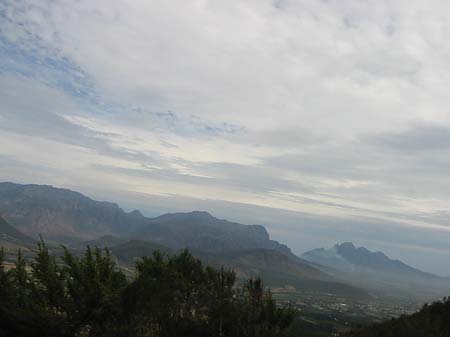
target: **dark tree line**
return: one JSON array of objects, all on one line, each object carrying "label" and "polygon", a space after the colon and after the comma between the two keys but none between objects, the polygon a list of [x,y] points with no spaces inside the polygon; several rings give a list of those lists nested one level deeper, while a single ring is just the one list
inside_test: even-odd
[{"label": "dark tree line", "polygon": [[25,337],[31,336],[50,337],[80,336],[98,337],[102,336],[139,337],[172,337],[176,336],[191,337],[271,337],[286,336],[296,311],[290,307],[277,306],[269,291],[264,288],[260,279],[252,279],[237,287],[235,273],[229,270],[218,270],[204,266],[186,250],[171,257],[156,251],[152,257],[145,257],[136,263],[136,276],[129,281],[116,265],[108,250],[87,248],[83,257],[74,256],[65,248],[63,257],[57,258],[49,253],[47,246],[41,241],[33,261],[28,264],[19,250],[15,267],[7,270],[4,265],[4,253],[0,250],[0,337],[6,336]]},{"label": "dark tree line", "polygon": [[431,304],[427,304],[418,312],[411,315],[404,315],[398,318],[394,318],[388,321],[355,330],[345,335],[347,337],[450,337],[450,298],[445,298],[441,301],[437,301]]}]

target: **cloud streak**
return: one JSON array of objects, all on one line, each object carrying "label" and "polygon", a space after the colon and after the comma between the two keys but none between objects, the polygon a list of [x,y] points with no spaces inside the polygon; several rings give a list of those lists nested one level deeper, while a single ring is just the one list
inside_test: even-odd
[{"label": "cloud streak", "polygon": [[[450,45],[446,44],[450,23],[440,14],[450,10],[450,4],[438,0],[425,4],[419,1],[290,1],[229,1],[201,0],[190,2],[100,0],[90,1],[7,0],[0,4],[0,170],[2,180],[28,181],[49,183],[101,193],[108,186],[116,186],[114,196],[130,192],[136,204],[138,195],[166,196],[158,209],[167,209],[179,199],[199,208],[211,207],[224,215],[228,202],[256,209],[271,209],[287,222],[294,222],[286,213],[293,212],[301,224],[306,213],[313,225],[283,228],[283,221],[268,221],[273,234],[283,240],[295,235],[299,247],[312,241],[301,239],[298,231],[320,242],[325,232],[315,231],[313,224],[333,218],[327,229],[339,238],[358,239],[369,244],[374,232],[386,233],[371,243],[390,249],[396,244],[400,255],[422,245],[432,261],[431,241],[443,249],[436,233],[446,233],[449,225],[448,207],[450,200],[450,107],[447,96]],[[397,225],[413,228],[414,233],[430,230],[430,240],[422,243],[404,235]],[[236,206],[242,220],[261,219],[256,213]]]}]

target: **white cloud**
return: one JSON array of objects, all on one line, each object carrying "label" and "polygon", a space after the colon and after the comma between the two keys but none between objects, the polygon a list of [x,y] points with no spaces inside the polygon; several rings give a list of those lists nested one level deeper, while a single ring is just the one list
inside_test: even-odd
[{"label": "white cloud", "polygon": [[[216,1],[175,2],[153,1],[122,1],[36,2],[29,0],[33,5],[11,15],[12,20],[23,23],[23,28],[40,39],[52,52],[70,58],[92,77],[104,97],[118,102],[160,111],[168,110],[199,115],[209,119],[225,121],[251,128],[262,129],[294,125],[311,127],[341,134],[383,129],[412,118],[448,120],[448,108],[441,106],[437,110],[434,102],[443,98],[438,86],[445,83],[447,76],[436,72],[436,68],[445,69],[450,61],[444,56],[447,50],[441,30],[447,29],[448,22],[437,15],[450,5],[439,3],[432,12],[428,4],[418,2],[342,1],[281,1],[276,8],[271,1],[228,1],[224,3]],[[435,38],[441,34],[441,45]],[[351,131],[347,126],[350,122],[354,126]]]},{"label": "white cloud", "polygon": [[115,183],[125,190],[154,194],[238,202],[338,217],[368,216],[436,230],[445,229],[450,196],[449,161],[450,108],[447,89],[450,78],[450,45],[446,43],[450,25],[443,13],[450,11],[450,3],[442,1],[314,0],[245,1],[151,1],[97,0],[63,1],[35,0],[7,1],[0,4],[0,142],[0,153],[12,166],[1,171],[5,178],[22,180],[25,171],[16,169],[24,158],[41,174],[41,180],[52,179],[47,170],[66,177],[53,180],[71,186],[82,179],[98,186]]}]

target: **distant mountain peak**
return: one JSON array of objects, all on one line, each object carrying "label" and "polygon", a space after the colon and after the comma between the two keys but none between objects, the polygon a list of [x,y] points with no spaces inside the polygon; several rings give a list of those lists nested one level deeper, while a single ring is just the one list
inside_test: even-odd
[{"label": "distant mountain peak", "polygon": [[341,244],[337,244],[333,247],[335,248],[337,252],[353,252],[357,250],[355,246],[352,242],[345,242]]},{"label": "distant mountain peak", "polygon": [[329,249],[320,248],[311,250],[303,254],[301,257],[313,263],[322,270],[347,281],[353,285],[384,292],[390,296],[399,297],[416,297],[422,299],[428,296],[440,296],[447,294],[449,286],[449,280],[422,271],[406,264],[399,260],[392,259],[380,251],[373,252],[364,247],[357,247],[350,241],[335,245]]},{"label": "distant mountain peak", "polygon": [[354,268],[364,268],[373,270],[394,272],[411,273],[423,276],[428,274],[405,264],[402,261],[389,258],[387,255],[380,251],[373,252],[364,247],[357,247],[351,242],[346,242],[334,245],[334,247],[330,249],[319,248],[306,252],[301,256],[308,260],[331,268],[338,268],[348,270],[354,270]]},{"label": "distant mountain peak", "polygon": [[392,265],[394,263],[401,263],[400,261],[391,259],[386,255],[382,252],[378,251],[375,252],[371,251],[364,247],[357,247],[351,242],[345,242],[341,244],[336,244],[334,247],[337,253],[346,259],[350,262],[354,264],[360,264],[364,265],[369,264],[373,266],[375,264],[381,267],[382,266]]},{"label": "distant mountain peak", "polygon": [[137,209],[134,210],[128,213],[130,215],[137,217],[144,217],[142,213]]}]

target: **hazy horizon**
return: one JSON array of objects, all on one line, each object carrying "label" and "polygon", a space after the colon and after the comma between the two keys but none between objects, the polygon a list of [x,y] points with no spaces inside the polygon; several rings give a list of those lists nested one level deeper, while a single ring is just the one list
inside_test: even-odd
[{"label": "hazy horizon", "polygon": [[450,22],[441,14],[450,9],[450,2],[352,0],[336,1],[198,1],[188,2],[102,0],[73,2],[42,0],[6,1],[0,5],[0,181],[46,184],[73,189],[102,200],[113,201],[127,209],[140,208],[147,216],[172,211],[207,210],[216,216],[244,223],[265,225],[274,239],[287,244],[297,253],[346,241],[388,254],[423,270],[450,277],[450,109],[447,88],[450,77],[450,46],[446,43]]}]

